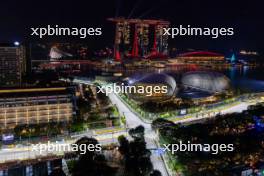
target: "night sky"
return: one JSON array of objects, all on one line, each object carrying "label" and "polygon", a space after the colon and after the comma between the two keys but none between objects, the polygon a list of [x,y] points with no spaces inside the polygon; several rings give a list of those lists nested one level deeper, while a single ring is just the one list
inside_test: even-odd
[{"label": "night sky", "polygon": [[[113,41],[114,27],[111,23],[106,21],[106,18],[111,17],[119,16],[135,18],[142,17],[140,18],[162,19],[169,20],[173,26],[189,24],[194,27],[233,27],[235,32],[235,36],[227,36],[216,39],[212,39],[209,37],[180,37],[170,40],[170,45],[182,48],[209,49],[220,50],[243,49],[263,51],[264,27],[264,5],[261,0],[239,1],[225,0],[227,1],[202,0],[189,0],[185,1],[173,0],[84,0],[49,0],[37,1],[27,0],[23,1],[19,0],[10,0],[6,1],[2,1],[0,7],[0,42],[27,41],[34,41],[35,39],[29,37],[31,32],[30,27],[44,27],[49,24],[52,25],[58,24],[64,27],[103,27],[103,35],[99,37],[92,37],[89,39],[76,39],[82,42],[101,47],[108,45],[112,45]],[[49,40],[71,41],[73,39],[67,38],[49,38]]]}]

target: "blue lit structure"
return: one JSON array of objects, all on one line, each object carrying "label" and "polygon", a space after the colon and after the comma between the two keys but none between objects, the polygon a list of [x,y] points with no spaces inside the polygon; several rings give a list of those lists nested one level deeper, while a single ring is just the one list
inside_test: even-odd
[{"label": "blue lit structure", "polygon": [[235,54],[233,53],[230,59],[231,63],[235,63],[236,61]]},{"label": "blue lit structure", "polygon": [[263,131],[264,129],[264,120],[261,118],[257,116],[255,116],[253,117],[255,124],[255,128],[259,131]]}]

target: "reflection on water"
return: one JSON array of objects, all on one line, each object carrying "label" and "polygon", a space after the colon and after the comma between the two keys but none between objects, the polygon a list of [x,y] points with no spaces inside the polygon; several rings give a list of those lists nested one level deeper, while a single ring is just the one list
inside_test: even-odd
[{"label": "reflection on water", "polygon": [[264,73],[263,68],[254,68],[244,67],[236,68],[238,67],[233,67],[228,70],[223,70],[222,72],[231,79],[232,84],[235,88],[239,88],[246,91],[251,91],[255,92],[264,91]]},{"label": "reflection on water", "polygon": [[[264,91],[264,68],[254,68],[246,66],[242,67],[219,68],[213,68],[189,67],[185,67],[179,66],[181,67],[168,67],[160,69],[150,68],[139,69],[123,70],[119,71],[122,72],[124,77],[129,77],[136,74],[136,75],[141,76],[147,73],[166,73],[172,76],[178,81],[183,73],[185,73],[189,71],[211,71],[220,72],[226,75],[231,81],[232,85],[234,88],[238,88],[245,91],[252,91],[257,92]],[[96,75],[101,74],[100,71],[90,70],[88,70],[86,75],[92,76]]]}]

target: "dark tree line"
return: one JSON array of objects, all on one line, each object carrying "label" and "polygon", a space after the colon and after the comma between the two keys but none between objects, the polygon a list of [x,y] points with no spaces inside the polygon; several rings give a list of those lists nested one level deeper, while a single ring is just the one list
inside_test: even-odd
[{"label": "dark tree line", "polygon": [[137,127],[129,130],[129,135],[131,136],[133,140],[132,141],[128,141],[124,136],[120,136],[118,139],[120,147],[119,148],[120,153],[124,156],[124,161],[125,171],[124,176],[161,176],[160,172],[156,170],[153,170],[153,167],[150,159],[151,153],[146,147],[146,143],[144,137],[144,128],[143,126],[139,126]]},{"label": "dark tree line", "polygon": [[[123,158],[123,162],[124,173],[121,173],[122,176],[161,176],[160,171],[154,170],[150,159],[151,153],[146,147],[146,143],[144,137],[144,127],[140,126],[129,131],[129,135],[133,138],[130,142],[127,138],[123,136],[118,137],[119,145],[119,151]],[[104,155],[100,152],[92,151],[87,150],[85,154],[81,154],[81,151],[75,153],[78,159],[74,164],[73,162],[72,171],[72,176],[108,176],[121,175],[117,172],[118,168],[113,168],[108,165]],[[89,138],[85,137],[86,138],[82,138],[76,142],[79,146],[83,144],[90,145],[88,144],[93,144],[94,146],[98,144],[97,140],[93,138]]]},{"label": "dark tree line", "polygon": [[[81,154],[81,151],[77,152],[78,161],[75,163],[73,167],[72,174],[74,176],[114,176],[116,172],[116,169],[109,166],[108,166],[105,158],[103,154],[101,154],[101,152],[87,150],[85,154]],[[96,139],[92,138],[88,138],[84,137],[86,138],[82,138],[75,143],[79,144],[77,145],[86,144],[87,147],[89,144],[93,144],[95,147],[98,143],[98,141]]]}]

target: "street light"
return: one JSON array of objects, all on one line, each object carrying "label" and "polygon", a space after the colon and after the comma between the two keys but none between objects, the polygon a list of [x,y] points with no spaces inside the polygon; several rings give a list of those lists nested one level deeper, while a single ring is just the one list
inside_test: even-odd
[{"label": "street light", "polygon": [[14,44],[15,46],[19,46],[21,44],[17,41],[15,41]]}]

